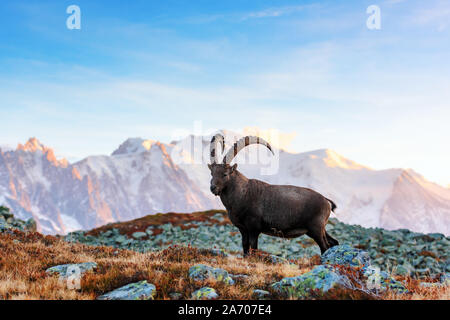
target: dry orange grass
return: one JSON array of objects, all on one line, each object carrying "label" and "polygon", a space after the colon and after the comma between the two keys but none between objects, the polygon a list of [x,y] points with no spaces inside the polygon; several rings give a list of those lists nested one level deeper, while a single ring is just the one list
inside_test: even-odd
[{"label": "dry orange grass", "polygon": [[[156,299],[170,299],[170,293],[177,292],[182,293],[184,299],[189,299],[193,291],[204,286],[214,287],[222,299],[253,299],[252,292],[255,288],[267,290],[269,285],[285,277],[295,276],[308,271],[319,262],[318,257],[308,260],[300,260],[292,261],[297,265],[280,264],[274,265],[267,262],[267,256],[259,252],[246,259],[231,257],[214,256],[206,251],[188,247],[174,247],[158,252],[145,254],[108,247],[95,247],[65,242],[57,238],[36,233],[22,233],[17,231],[12,234],[0,233],[0,299],[94,299],[98,296],[124,285],[142,280],[155,284],[157,291]],[[89,262],[93,261],[99,265],[95,272],[85,274],[81,282],[81,290],[68,289],[65,282],[58,281],[58,277],[45,274],[46,269],[59,264]],[[223,268],[232,274],[245,274],[249,278],[237,280],[235,285],[230,286],[211,280],[197,282],[188,278],[188,268],[197,263]],[[388,294],[380,298],[389,299],[449,299],[449,288],[421,288],[415,280],[406,278],[408,288],[413,294],[398,296]],[[347,290],[336,290],[321,298],[332,299],[366,299],[370,297]],[[273,293],[272,298],[282,298]]]}]

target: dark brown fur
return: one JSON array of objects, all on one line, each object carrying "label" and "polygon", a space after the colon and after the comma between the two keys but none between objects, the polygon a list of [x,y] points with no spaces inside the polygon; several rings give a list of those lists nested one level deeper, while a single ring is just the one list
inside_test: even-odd
[{"label": "dark brown fur", "polygon": [[227,210],[230,220],[241,232],[244,255],[248,254],[249,248],[257,249],[259,235],[263,233],[273,236],[292,238],[306,234],[318,244],[322,253],[332,246],[338,245],[338,241],[333,238],[326,232],[325,227],[332,209],[336,208],[334,203],[320,194],[310,189],[287,185],[273,185],[254,179],[248,179],[236,169],[238,165],[220,164],[214,163],[209,166],[212,175],[211,190],[214,194],[220,196],[222,202]]}]

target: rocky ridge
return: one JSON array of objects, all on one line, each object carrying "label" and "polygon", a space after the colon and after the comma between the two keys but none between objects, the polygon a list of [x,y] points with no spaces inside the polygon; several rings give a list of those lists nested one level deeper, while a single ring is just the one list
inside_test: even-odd
[{"label": "rocky ridge", "polygon": [[[450,271],[450,237],[435,233],[429,234],[421,234],[404,229],[393,231],[377,228],[366,228],[356,225],[349,225],[341,222],[331,217],[327,226],[327,231],[334,237],[339,240],[341,245],[348,245],[365,251],[373,266],[400,275],[410,275],[418,278],[423,277],[436,276]],[[68,241],[73,241],[93,245],[104,245],[143,252],[160,250],[175,244],[189,244],[194,247],[207,249],[214,248],[220,252],[226,252],[241,253],[241,237],[237,228],[232,225],[223,211],[209,211],[196,220],[186,214],[185,221],[156,223],[157,218],[148,217],[147,223],[139,225],[139,230],[134,231],[129,228],[122,229],[120,224],[112,225],[99,229],[95,233],[80,231],[71,233],[64,238]],[[311,258],[320,254],[320,250],[313,240],[306,236],[293,239],[283,239],[262,235],[259,239],[259,248],[271,254],[273,260],[288,259]]]}]

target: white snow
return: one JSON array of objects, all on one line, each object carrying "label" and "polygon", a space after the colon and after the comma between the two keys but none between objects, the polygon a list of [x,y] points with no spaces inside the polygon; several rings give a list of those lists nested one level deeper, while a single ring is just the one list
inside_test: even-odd
[{"label": "white snow", "polygon": [[147,151],[149,151],[154,143],[156,143],[156,141],[152,140],[145,140],[141,138],[129,138],[123,143],[119,146],[119,148],[112,153],[113,157],[115,155],[128,154],[139,153]]},{"label": "white snow", "polygon": [[[211,176],[208,168],[210,136],[197,137],[191,136],[169,144],[138,138],[127,139],[111,156],[91,156],[65,168],[58,167],[59,172],[69,169],[68,180],[55,180],[61,175],[48,173],[58,165],[48,161],[39,150],[40,144],[32,142],[24,147],[36,151],[20,153],[20,164],[26,176],[21,176],[12,171],[0,172],[7,175],[13,174],[31,202],[33,215],[42,222],[43,232],[50,233],[83,229],[85,221],[90,219],[91,223],[105,223],[113,219],[130,220],[147,214],[166,211],[189,212],[223,207],[219,198],[214,196],[209,190]],[[398,228],[406,226],[415,231],[449,233],[450,191],[426,180],[414,171],[400,169],[374,170],[345,158],[333,150],[323,149],[299,153],[291,153],[274,148],[275,157],[263,146],[252,145],[242,151],[234,160],[239,170],[249,178],[259,179],[274,184],[288,184],[314,189],[337,204],[336,217],[344,222],[371,227]],[[42,192],[42,188],[37,188],[38,184],[44,185],[46,192],[51,192],[51,187],[62,185],[69,190],[73,186],[79,189],[76,194],[66,193],[56,200]],[[225,153],[241,135],[228,131],[222,131],[225,137]],[[53,221],[44,213],[49,208],[55,208],[56,212],[64,212],[58,221]],[[77,199],[77,205],[69,209],[63,207],[68,201],[84,192],[89,195],[84,198]],[[89,185],[72,178],[73,167],[77,169],[82,178],[89,177]],[[0,200],[4,201],[10,189],[9,184],[0,185]],[[15,201],[20,206],[21,201],[8,197],[9,201]]]},{"label": "white snow", "polygon": [[61,219],[64,225],[64,226],[66,233],[83,229],[82,225],[79,223],[77,219],[69,215],[65,214],[60,214]]},{"label": "white snow", "polygon": [[15,149],[11,146],[7,144],[1,144],[0,147],[0,151],[3,152],[9,152],[14,150]]}]

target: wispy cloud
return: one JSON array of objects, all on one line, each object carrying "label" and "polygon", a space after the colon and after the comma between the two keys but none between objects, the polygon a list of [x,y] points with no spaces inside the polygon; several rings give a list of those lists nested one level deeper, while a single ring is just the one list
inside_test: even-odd
[{"label": "wispy cloud", "polygon": [[306,5],[282,6],[274,7],[270,7],[258,10],[243,12],[238,11],[224,14],[209,14],[197,15],[189,17],[183,19],[183,22],[195,24],[206,24],[221,21],[228,21],[232,22],[239,21],[244,21],[252,19],[271,18],[275,18],[285,16],[293,15],[304,11],[308,9],[318,8],[321,6],[318,4],[310,4]]},{"label": "wispy cloud", "polygon": [[440,1],[432,3],[431,1],[426,4],[433,6],[431,7],[420,8],[420,10],[416,10],[414,15],[410,19],[420,25],[432,25],[436,27],[438,31],[443,31],[450,26],[450,1]]},{"label": "wispy cloud", "polygon": [[242,16],[242,20],[262,18],[279,17],[296,13],[303,11],[308,8],[317,7],[317,5],[299,5],[295,6],[289,6],[273,7],[257,11],[247,13]]}]

